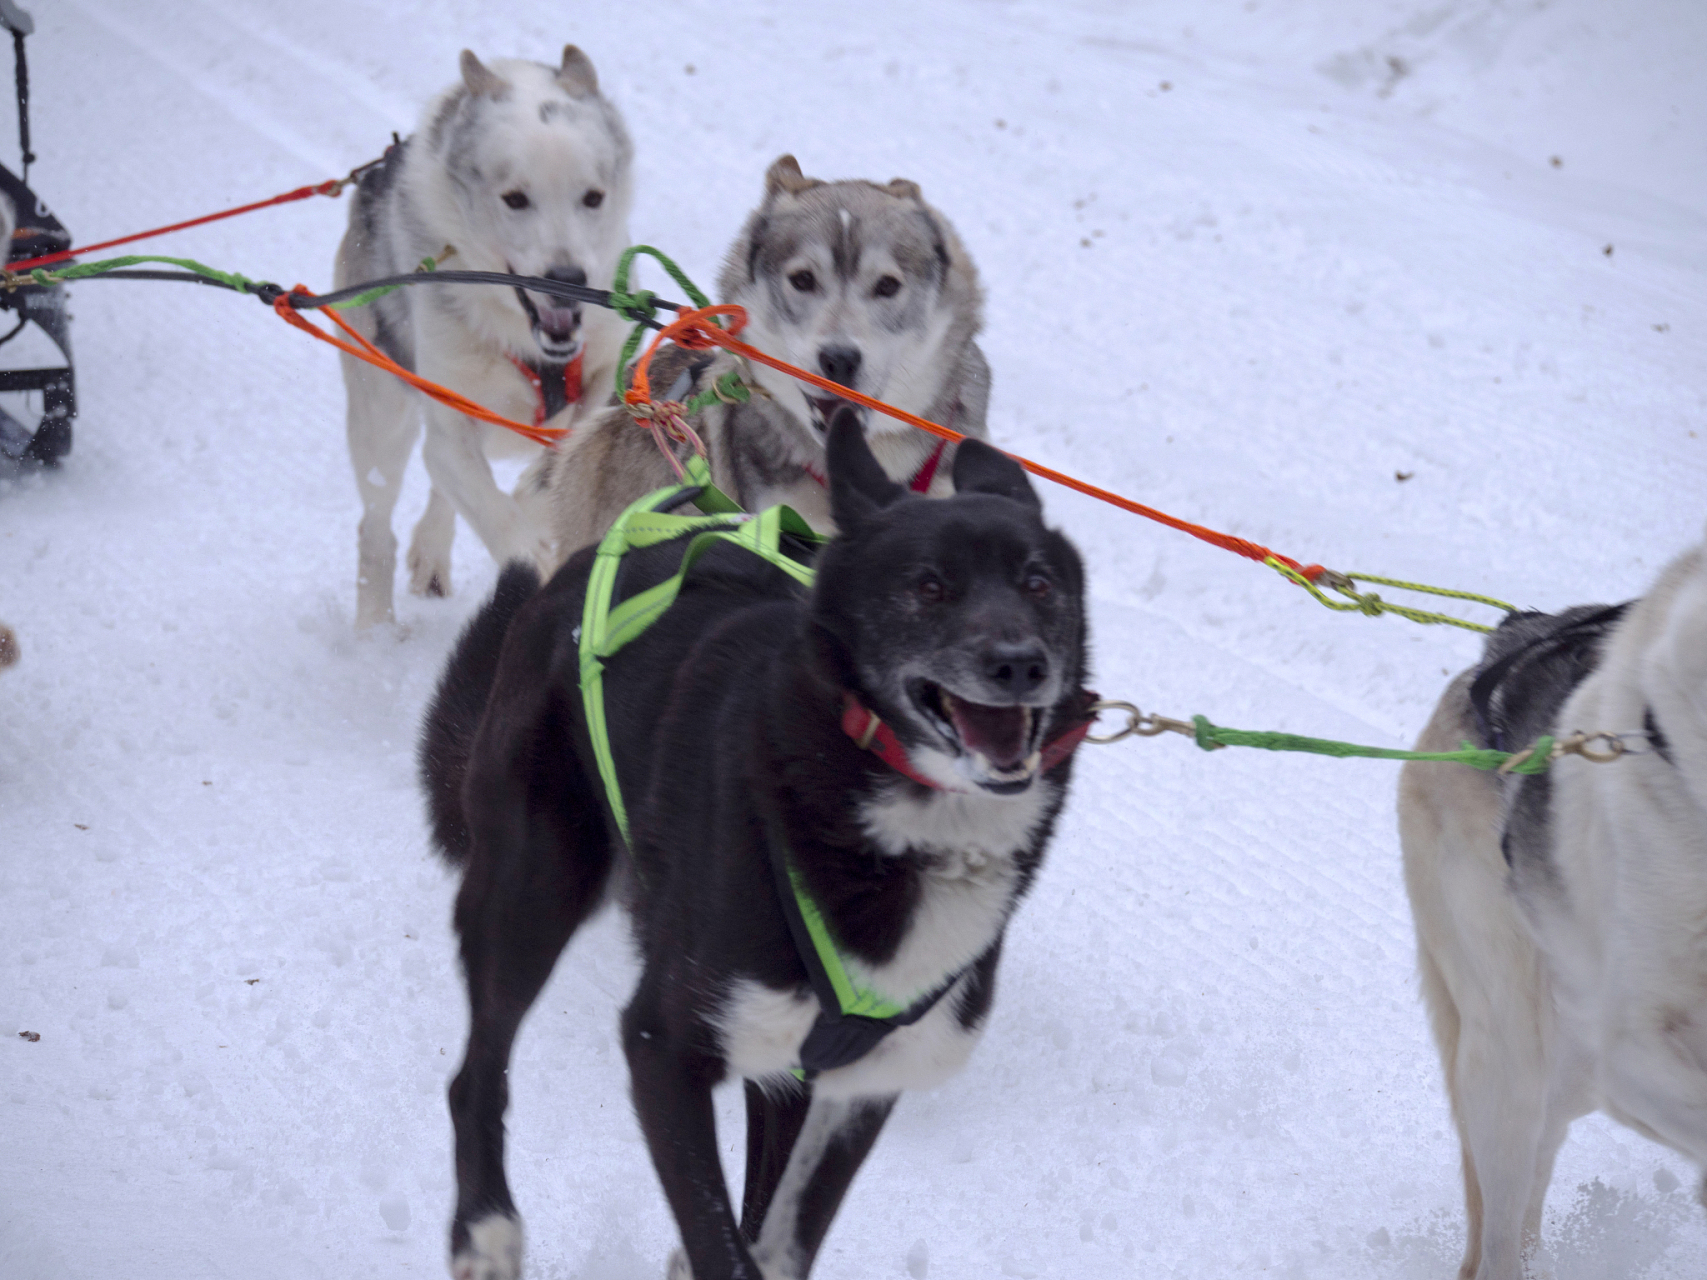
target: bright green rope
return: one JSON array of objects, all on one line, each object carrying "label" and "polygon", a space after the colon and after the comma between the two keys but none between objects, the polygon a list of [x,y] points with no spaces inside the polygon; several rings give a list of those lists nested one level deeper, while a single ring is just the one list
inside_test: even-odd
[{"label": "bright green rope", "polygon": [[27,273],[29,282],[42,286],[50,286],[101,275],[113,270],[149,263],[162,263],[178,267],[240,292],[250,292],[258,283],[239,274],[224,272],[190,259],[150,255],[127,255],[109,259],[52,269],[36,268]]},{"label": "bright green rope", "polygon": [[[1195,740],[1200,749],[1209,750],[1230,746],[1252,747],[1274,751],[1301,752],[1340,758],[1368,758],[1449,762],[1463,764],[1484,771],[1498,770],[1518,753],[1472,747],[1467,743],[1461,750],[1444,752],[1420,752],[1367,746],[1277,732],[1230,729],[1214,725],[1205,716],[1194,716]],[[1553,736],[1543,736],[1535,742],[1524,759],[1506,771],[1519,774],[1540,774],[1550,767],[1554,740]]]}]

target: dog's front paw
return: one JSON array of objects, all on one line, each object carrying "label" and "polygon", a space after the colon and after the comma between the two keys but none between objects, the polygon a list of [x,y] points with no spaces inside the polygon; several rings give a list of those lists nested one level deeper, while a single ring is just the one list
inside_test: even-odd
[{"label": "dog's front paw", "polygon": [[450,1270],[453,1280],[520,1280],[523,1245],[523,1235],[520,1220],[506,1215],[494,1214],[468,1226],[466,1242],[453,1253]]},{"label": "dog's front paw", "polygon": [[407,565],[410,576],[410,591],[416,595],[430,597],[448,597],[451,593],[450,563],[437,556],[424,553],[418,548],[412,546],[407,556]]}]

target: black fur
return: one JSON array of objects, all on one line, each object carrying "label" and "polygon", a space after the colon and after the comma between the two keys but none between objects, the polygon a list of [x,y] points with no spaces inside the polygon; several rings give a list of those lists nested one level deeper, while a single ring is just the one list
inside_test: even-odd
[{"label": "black fur", "polygon": [[537,570],[528,562],[514,561],[503,567],[492,600],[467,624],[457,642],[426,716],[418,749],[419,775],[427,799],[434,844],[448,861],[459,866],[468,861],[468,833],[459,789],[498,667],[501,646],[517,611],[541,589]]},{"label": "black fur", "polygon": [[[839,412],[829,439],[832,502],[841,536],[824,550],[811,598],[782,571],[739,549],[719,544],[698,561],[673,608],[606,664],[605,695],[612,750],[632,827],[630,854],[608,812],[585,729],[576,641],[593,549],[580,552],[537,594],[519,569],[506,570],[497,595],[459,641],[428,717],[420,754],[437,843],[467,866],[455,913],[472,1010],[467,1056],[451,1090],[459,1190],[451,1247],[465,1248],[471,1223],[514,1210],[502,1167],[506,1074],[514,1032],[570,935],[602,899],[619,867],[644,970],[621,1022],[637,1112],[697,1280],[758,1279],[750,1253],[809,1106],[810,1089],[771,1097],[749,1085],[748,1175],[738,1230],[718,1159],[709,1089],[727,1073],[716,1018],[735,979],[802,994],[809,989],[771,878],[764,828],[775,823],[844,951],[879,965],[907,938],[933,852],[880,853],[860,822],[860,804],[906,782],[839,728],[844,689],[853,691],[914,745],[932,732],[917,710],[871,674],[993,646],[1033,646],[1060,695],[1039,713],[1045,735],[1057,732],[1082,706],[1085,669],[1082,566],[1070,543],[1042,525],[1038,503],[1018,465],[986,446],[964,443],[955,462],[956,498],[926,501],[889,482],[869,454],[854,413]],[[787,1225],[796,1257],[808,1266],[895,1097],[871,1097],[843,1122]],[[991,1005],[1001,932],[944,1004],[962,1027],[979,1026]],[[1040,824],[1017,858],[1016,904],[1040,865],[1072,768],[1069,760],[1030,786],[1050,788]],[[675,572],[683,547],[679,541],[630,553],[617,592],[624,598]],[[944,584],[944,596],[926,604],[915,589],[924,574]]]},{"label": "black fur", "polygon": [[[1509,615],[1489,637],[1469,695],[1484,746],[1518,752],[1545,735],[1568,731],[1556,721],[1571,693],[1599,664],[1602,646],[1629,606],[1586,605],[1569,608],[1556,615],[1524,611]],[[1507,864],[1520,874],[1550,875],[1550,774],[1516,775],[1508,782],[1507,813],[1500,844]]]},{"label": "black fur", "polygon": [[[379,162],[360,176],[353,199],[353,228],[357,240],[371,244],[384,244],[387,233],[383,224],[387,208],[394,195],[413,138],[408,138],[388,148]],[[377,299],[370,306],[373,328],[371,339],[382,352],[411,372],[415,371],[414,337],[409,318],[409,301],[400,289]]]}]

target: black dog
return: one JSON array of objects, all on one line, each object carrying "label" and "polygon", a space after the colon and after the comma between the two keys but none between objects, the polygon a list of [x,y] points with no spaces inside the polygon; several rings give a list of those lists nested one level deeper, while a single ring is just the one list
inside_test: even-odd
[{"label": "black dog", "polygon": [[[508,1280],[520,1273],[521,1230],[502,1167],[506,1074],[514,1034],[564,945],[615,884],[631,914],[645,968],[621,1022],[637,1112],[696,1280],[805,1277],[845,1191],[903,1088],[935,1084],[963,1066],[988,1015],[1005,924],[1038,870],[1070,777],[1070,752],[1088,726],[1081,560],[1068,541],[1043,526],[1038,498],[1015,462],[974,440],[958,446],[953,499],[925,500],[892,483],[873,460],[853,412],[841,411],[829,434],[830,496],[840,534],[821,551],[812,592],[749,550],[717,544],[695,561],[672,608],[608,662],[603,679],[610,748],[631,834],[631,853],[601,779],[580,685],[580,638],[594,550],[579,552],[542,591],[530,568],[512,564],[455,649],[426,722],[420,755],[438,846],[466,870],[455,911],[472,1011],[466,1058],[450,1090],[460,1196],[451,1230],[453,1274],[468,1280]],[[711,1089],[732,1072],[746,1079],[748,1154],[741,1220],[737,1226],[717,1154]],[[627,599],[679,571],[685,539],[628,553],[618,595]]]}]

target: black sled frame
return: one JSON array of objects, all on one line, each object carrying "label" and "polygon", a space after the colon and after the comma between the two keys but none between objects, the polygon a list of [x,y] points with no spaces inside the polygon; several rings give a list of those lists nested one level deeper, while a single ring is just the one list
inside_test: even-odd
[{"label": "black sled frame", "polygon": [[[71,449],[73,420],[76,415],[75,386],[66,294],[63,286],[26,283],[0,289],[0,312],[14,312],[17,322],[0,336],[0,346],[12,340],[33,322],[59,349],[65,363],[60,367],[0,369],[0,392],[36,392],[42,396],[42,414],[33,428],[0,407],[0,473],[30,465],[55,466]],[[31,16],[9,0],[0,0],[0,25],[10,31],[13,39],[22,177],[0,165],[0,191],[15,209],[16,223],[4,257],[7,265],[70,249],[71,235],[26,184],[30,165],[36,159],[31,150],[28,107],[29,89],[24,39],[34,31]]]}]

